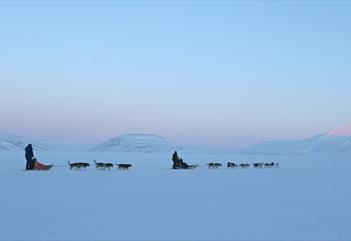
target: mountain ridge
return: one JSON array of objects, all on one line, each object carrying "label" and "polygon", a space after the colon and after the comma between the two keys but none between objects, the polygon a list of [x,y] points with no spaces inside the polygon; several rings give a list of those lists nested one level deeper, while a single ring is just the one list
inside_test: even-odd
[{"label": "mountain ridge", "polygon": [[304,154],[323,153],[346,152],[351,152],[351,125],[347,125],[349,126],[340,127],[323,134],[318,135],[308,138],[297,140],[291,140],[273,141],[261,143],[244,149],[240,153],[249,154],[256,154],[279,155]]},{"label": "mountain ridge", "polygon": [[34,150],[39,151],[70,151],[83,150],[87,150],[89,145],[63,141],[48,139],[26,137],[15,134],[0,132],[0,150],[4,151],[9,150],[23,150],[28,144],[32,144]]},{"label": "mountain ridge", "polygon": [[140,152],[144,153],[163,152],[168,152],[173,151],[176,149],[184,149],[180,146],[170,142],[165,138],[161,136],[153,134],[141,133],[129,133],[131,134],[126,134],[110,138],[99,144],[90,150],[91,151],[104,152],[108,151],[117,152]]},{"label": "mountain ridge", "polygon": [[[158,135],[146,133],[131,133],[117,136],[106,140],[96,145],[89,145],[53,140],[24,137],[14,134],[9,134],[0,132],[0,151],[13,150],[23,150],[27,144],[32,143],[35,151],[85,151],[108,152],[125,152],[148,153],[155,153],[170,152],[176,150],[180,150],[186,152],[196,152],[207,153],[218,152],[218,150],[211,150],[203,148],[190,148],[175,144],[163,137]],[[299,140],[288,140],[264,142],[244,149],[240,151],[235,151],[235,153],[244,154],[292,155],[310,154],[317,153],[351,152],[351,125],[346,125],[322,134]]]}]

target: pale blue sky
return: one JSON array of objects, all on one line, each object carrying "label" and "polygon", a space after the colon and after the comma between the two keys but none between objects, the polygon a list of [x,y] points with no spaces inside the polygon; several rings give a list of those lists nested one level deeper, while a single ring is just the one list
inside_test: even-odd
[{"label": "pale blue sky", "polygon": [[25,1],[7,2],[0,1],[0,46],[1,122],[0,131],[26,135],[89,142],[98,142],[110,137],[126,133],[144,132],[158,134],[182,144],[237,148],[268,140],[301,138],[321,133],[338,126],[351,123],[351,1],[270,1],[266,2],[256,1],[189,1],[151,1],[115,1],[96,2],[73,1],[33,2]]}]

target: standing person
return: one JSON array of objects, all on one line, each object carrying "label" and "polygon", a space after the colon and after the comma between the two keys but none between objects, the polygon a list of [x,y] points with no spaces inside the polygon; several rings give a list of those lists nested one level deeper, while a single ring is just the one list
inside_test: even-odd
[{"label": "standing person", "polygon": [[33,170],[34,168],[35,163],[33,151],[32,144],[28,144],[25,149],[25,157],[27,161],[26,166],[26,170]]},{"label": "standing person", "polygon": [[176,150],[173,154],[172,158],[173,162],[173,167],[171,168],[176,169],[182,168],[181,167],[180,160],[178,156],[177,152]]}]

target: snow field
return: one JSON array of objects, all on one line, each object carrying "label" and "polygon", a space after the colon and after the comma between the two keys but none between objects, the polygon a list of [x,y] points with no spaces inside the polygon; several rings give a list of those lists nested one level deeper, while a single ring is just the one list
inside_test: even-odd
[{"label": "snow field", "polygon": [[[350,178],[349,171],[351,165],[347,157],[339,156],[248,156],[197,154],[178,153],[189,164],[200,164],[200,168],[193,170],[172,170],[171,154],[134,154],[81,152],[37,152],[40,162],[53,163],[58,166],[47,172],[22,171],[25,163],[23,152],[5,151],[0,154],[3,165],[0,170],[0,221],[1,227],[0,240],[351,240],[351,212],[349,206],[351,199]],[[118,163],[132,163],[133,167],[130,171],[111,170],[99,171],[92,167],[81,171],[69,170],[65,164],[69,161],[89,161],[92,165],[94,160]],[[230,161],[251,163],[255,161],[279,161],[281,168],[263,169],[208,169],[205,164],[212,161],[225,163]]]}]

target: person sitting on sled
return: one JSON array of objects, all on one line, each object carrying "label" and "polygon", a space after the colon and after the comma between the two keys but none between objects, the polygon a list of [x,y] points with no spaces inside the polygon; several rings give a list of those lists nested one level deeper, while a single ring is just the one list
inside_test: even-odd
[{"label": "person sitting on sled", "polygon": [[53,166],[52,164],[50,165],[43,164],[39,162],[38,161],[35,157],[34,157],[32,144],[29,144],[25,149],[25,157],[27,161],[26,166],[26,170],[50,170]]},{"label": "person sitting on sled", "polygon": [[27,161],[26,166],[26,170],[33,170],[35,165],[35,160],[33,152],[32,144],[30,144],[26,146],[25,151],[25,157]]}]

